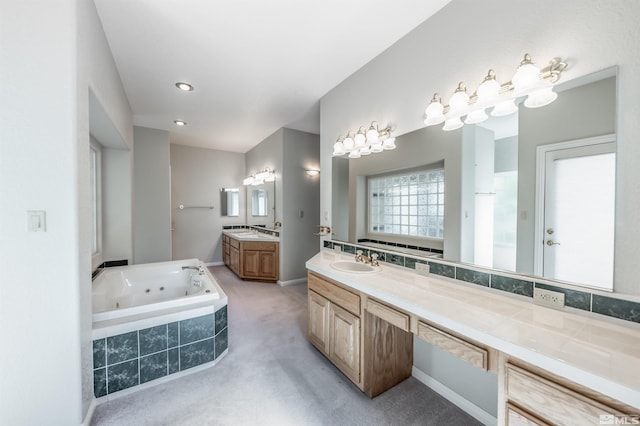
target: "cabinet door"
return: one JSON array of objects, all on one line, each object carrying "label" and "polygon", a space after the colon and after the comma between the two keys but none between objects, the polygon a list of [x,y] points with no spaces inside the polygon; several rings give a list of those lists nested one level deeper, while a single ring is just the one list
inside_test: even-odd
[{"label": "cabinet door", "polygon": [[243,250],[243,268],[242,275],[248,277],[260,277],[260,252],[253,250]]},{"label": "cabinet door", "polygon": [[312,344],[325,354],[328,354],[329,328],[329,306],[330,302],[325,298],[312,291],[308,291],[308,338]]},{"label": "cabinet door", "polygon": [[230,268],[237,274],[239,274],[239,251],[237,248],[231,247],[230,249],[229,260],[230,258],[229,264]]},{"label": "cabinet door", "polygon": [[356,316],[334,304],[330,304],[329,311],[329,357],[336,366],[348,377],[356,383],[358,383],[360,378],[360,319]]},{"label": "cabinet door", "polygon": [[542,421],[536,417],[527,412],[516,407],[511,404],[507,403],[506,411],[507,413],[507,426],[548,426],[548,423]]},{"label": "cabinet door", "polygon": [[276,257],[275,252],[261,251],[259,255],[259,273],[260,277],[271,279],[277,279],[277,261]]}]

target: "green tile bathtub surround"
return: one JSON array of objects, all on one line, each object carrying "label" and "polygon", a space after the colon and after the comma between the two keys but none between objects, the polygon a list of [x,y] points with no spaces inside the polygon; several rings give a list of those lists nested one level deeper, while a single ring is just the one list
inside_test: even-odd
[{"label": "green tile bathtub surround", "polygon": [[404,261],[405,261],[405,257],[401,255],[387,253],[385,257],[385,262],[388,263],[400,266],[405,266]]},{"label": "green tile bathtub surround", "polygon": [[168,365],[168,361],[167,350],[146,356],[140,358],[140,382],[141,384],[167,375]]},{"label": "green tile bathtub surround", "polygon": [[129,360],[139,357],[138,346],[138,331],[134,331],[114,336],[107,337],[107,365],[110,365]]},{"label": "green tile bathtub surround", "polygon": [[146,355],[167,349],[167,328],[166,324],[145,329],[139,330],[140,357]]},{"label": "green tile bathtub surround", "polygon": [[107,366],[106,365],[106,339],[98,339],[93,341],[93,368],[95,369]]},{"label": "green tile bathtub surround", "polygon": [[181,371],[215,360],[215,355],[214,338],[208,339],[180,347],[180,369]]},{"label": "green tile bathtub surround", "polygon": [[212,337],[214,336],[214,321],[213,314],[209,314],[202,316],[181,321],[179,322],[180,345],[183,345],[197,341]]},{"label": "green tile bathtub surround", "polygon": [[227,306],[225,305],[217,311],[216,311],[214,316],[215,318],[215,331],[216,335],[218,333],[227,327],[227,317],[228,319],[227,310]]},{"label": "green tile bathtub surround", "polygon": [[640,303],[593,294],[592,309],[593,312],[633,322],[640,323]]},{"label": "green tile bathtub surround", "polygon": [[535,287],[547,290],[564,293],[565,297],[565,306],[584,310],[589,311],[591,310],[591,293],[575,290],[563,288],[545,284],[539,283],[535,283]]},{"label": "green tile bathtub surround", "polygon": [[489,287],[490,281],[490,274],[483,272],[462,268],[456,266],[456,279],[467,282],[480,285],[482,286]]},{"label": "green tile bathtub surround", "polygon": [[101,368],[94,370],[93,374],[94,390],[94,396],[97,398],[104,396],[107,394],[106,368]]},{"label": "green tile bathtub surround", "polygon": [[113,365],[107,366],[107,381],[108,391],[110,394],[139,384],[139,366],[138,359],[132,360]]},{"label": "green tile bathtub surround", "polygon": [[168,347],[169,348],[177,347],[179,344],[179,331],[178,322],[174,322],[172,323],[168,323],[167,325]]},{"label": "green tile bathtub surround", "polygon": [[228,348],[228,329],[226,328],[218,333],[215,337],[215,360]]},{"label": "green tile bathtub surround", "polygon": [[177,348],[169,349],[168,352],[168,374],[172,374],[180,371],[179,356],[179,348],[175,347]]},{"label": "green tile bathtub surround", "polygon": [[427,262],[429,265],[430,273],[439,275],[450,278],[455,278],[455,267],[448,265],[443,264],[434,262]]},{"label": "green tile bathtub surround", "polygon": [[533,282],[498,275],[492,274],[491,277],[491,288],[497,289],[515,294],[533,297]]}]

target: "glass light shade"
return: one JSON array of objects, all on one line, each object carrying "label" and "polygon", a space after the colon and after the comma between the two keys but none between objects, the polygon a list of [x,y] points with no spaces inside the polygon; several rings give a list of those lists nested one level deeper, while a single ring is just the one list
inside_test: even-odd
[{"label": "glass light shade", "polygon": [[264,178],[264,182],[271,182],[275,181],[275,173],[271,172],[270,172],[267,177]]},{"label": "glass light shade", "polygon": [[354,150],[350,152],[348,158],[353,159],[360,158],[361,156],[359,150]]},{"label": "glass light shade", "polygon": [[458,129],[462,127],[463,123],[460,119],[460,117],[454,117],[446,120],[444,125],[443,128],[444,131],[450,131]]},{"label": "glass light shade", "polygon": [[371,153],[379,153],[383,151],[383,143],[379,141],[370,146],[370,148],[369,148]]},{"label": "glass light shade", "polygon": [[251,175],[243,180],[243,185],[251,185],[253,182],[254,179]]},{"label": "glass light shade", "polygon": [[352,152],[354,148],[354,142],[353,138],[349,135],[344,139],[343,144],[344,150],[347,152]]},{"label": "glass light shade", "polygon": [[263,180],[259,179],[255,178],[257,179],[254,179],[252,183],[250,184],[254,186],[255,186],[263,184],[264,182]]},{"label": "glass light shade", "polygon": [[473,111],[467,115],[464,121],[467,124],[473,124],[480,123],[488,119],[488,115],[485,112],[484,108],[482,108],[477,110]]},{"label": "glass light shade", "polygon": [[359,150],[360,155],[363,156],[369,155],[371,153],[369,148],[367,145]]},{"label": "glass light shade", "polygon": [[497,98],[500,90],[500,84],[494,79],[487,79],[478,87],[477,91],[478,98],[478,102],[488,102],[493,100]]},{"label": "glass light shade", "polygon": [[339,141],[334,144],[334,150],[332,155],[335,156],[341,156],[345,154],[346,152],[342,142]]},{"label": "glass light shade", "polygon": [[525,59],[521,63],[517,69],[512,79],[515,91],[525,90],[535,85],[539,81],[540,77],[540,71],[531,61],[529,55],[525,55]]},{"label": "glass light shade", "polygon": [[354,147],[357,149],[362,147],[365,146],[366,140],[365,133],[363,127],[361,127],[356,135],[355,134],[354,141]]},{"label": "glass light shade", "polygon": [[382,148],[385,150],[392,150],[396,148],[395,141],[395,137],[390,137],[384,141],[382,145]]},{"label": "glass light shade", "polygon": [[444,107],[439,100],[434,100],[428,105],[425,111],[426,117],[424,122],[427,126],[440,124],[440,123],[444,122],[445,118],[444,113],[443,115]]},{"label": "glass light shade", "polygon": [[496,117],[509,115],[518,111],[518,108],[516,104],[514,99],[508,99],[510,100],[503,101],[495,105],[491,113],[491,115]]},{"label": "glass light shade", "polygon": [[[369,128],[366,133],[366,140],[370,143],[374,143],[378,140],[379,134],[378,130],[377,130],[377,123],[376,123],[374,121]],[[376,124],[374,127],[374,123]]]},{"label": "glass light shade", "polygon": [[451,110],[461,109],[467,106],[469,101],[469,97],[465,90],[457,90],[456,91],[451,98],[449,102],[449,106]]},{"label": "glass light shade", "polygon": [[554,101],[559,95],[553,91],[553,87],[547,87],[533,92],[529,94],[527,98],[524,102],[524,105],[529,108],[536,108],[548,105]]}]

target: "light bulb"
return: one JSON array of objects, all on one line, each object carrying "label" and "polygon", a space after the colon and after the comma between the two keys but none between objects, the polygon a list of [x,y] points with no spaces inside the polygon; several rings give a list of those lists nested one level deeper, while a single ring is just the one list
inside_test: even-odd
[{"label": "light bulb", "polygon": [[424,122],[427,126],[434,125],[442,123],[445,119],[443,111],[444,111],[444,107],[441,102],[441,98],[438,93],[435,93],[430,103],[427,107],[425,111],[426,117]]},{"label": "light bulb", "polygon": [[444,125],[443,128],[444,131],[450,131],[458,129],[462,127],[463,123],[460,119],[460,117],[454,117],[446,120]]},{"label": "light bulb", "polygon": [[496,117],[509,115],[518,111],[518,108],[516,104],[514,99],[508,99],[510,100],[503,101],[495,105],[495,106],[491,112],[491,115]]},{"label": "light bulb", "polygon": [[359,150],[354,150],[350,152],[348,158],[353,159],[360,158],[361,156]]},{"label": "light bulb", "polygon": [[352,152],[354,149],[354,141],[352,137],[351,138],[351,133],[348,133],[347,137],[343,140],[343,145],[346,152]]},{"label": "light bulb", "polygon": [[466,87],[463,82],[460,82],[457,89],[452,96],[449,102],[449,106],[451,110],[458,110],[467,106],[469,101],[469,97],[466,91]]},{"label": "light bulb", "polygon": [[360,148],[359,152],[361,156],[365,156],[370,154],[371,153],[369,147],[367,146],[363,146],[365,147]]},{"label": "light bulb", "polygon": [[526,100],[524,101],[524,105],[529,108],[536,108],[548,105],[554,101],[559,95],[553,91],[553,87],[547,87],[542,89],[534,91],[528,95]]},{"label": "light bulb", "polygon": [[370,146],[370,148],[369,148],[371,153],[379,153],[383,151],[383,143],[379,141]]},{"label": "light bulb", "polygon": [[496,80],[494,71],[490,69],[487,75],[484,80],[481,84],[476,91],[478,98],[478,103],[482,103],[489,102],[497,98],[501,87],[499,83]]},{"label": "light bulb", "polygon": [[253,176],[249,176],[243,180],[243,185],[250,185],[252,184],[254,179]]},{"label": "light bulb", "polygon": [[384,141],[382,145],[382,148],[385,150],[392,150],[396,148],[395,141],[395,137],[390,137]]}]

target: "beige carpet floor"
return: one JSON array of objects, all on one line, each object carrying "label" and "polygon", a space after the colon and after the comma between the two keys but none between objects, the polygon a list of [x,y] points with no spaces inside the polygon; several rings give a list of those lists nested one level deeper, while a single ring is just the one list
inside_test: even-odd
[{"label": "beige carpet floor", "polygon": [[305,284],[283,287],[277,285],[241,281],[224,266],[209,268],[228,295],[229,335],[229,352],[217,365],[206,370],[143,390],[99,405],[95,410],[92,425],[375,425],[475,425],[479,423],[462,411],[415,379],[410,378],[374,399],[369,399],[306,340],[306,300],[307,288]]}]

